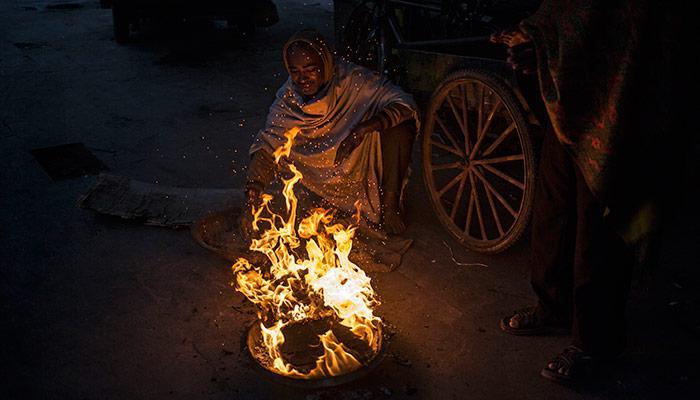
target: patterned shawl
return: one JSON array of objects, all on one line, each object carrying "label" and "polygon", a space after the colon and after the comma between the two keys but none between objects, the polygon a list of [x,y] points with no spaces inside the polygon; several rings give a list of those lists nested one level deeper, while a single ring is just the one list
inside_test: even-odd
[{"label": "patterned shawl", "polygon": [[573,156],[593,194],[616,216],[618,228],[629,241],[635,241],[649,225],[634,233],[624,232],[648,207],[655,183],[653,178],[659,173],[652,161],[660,143],[668,140],[668,112],[670,104],[670,85],[662,80],[668,77],[668,41],[672,34],[664,5],[656,6],[646,0],[544,0],[537,12],[522,22],[520,28],[534,40],[538,61],[538,73],[543,99],[556,134]]}]

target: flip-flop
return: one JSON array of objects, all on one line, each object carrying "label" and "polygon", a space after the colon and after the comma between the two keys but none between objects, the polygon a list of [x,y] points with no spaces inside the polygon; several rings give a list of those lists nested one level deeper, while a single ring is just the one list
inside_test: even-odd
[{"label": "flip-flop", "polygon": [[[554,359],[550,360],[540,372],[541,376],[547,379],[558,383],[576,385],[585,383],[591,380],[595,371],[595,359],[576,346],[568,346],[559,354]],[[556,368],[550,368],[549,364],[554,364]]]},{"label": "flip-flop", "polygon": [[[569,333],[570,329],[563,324],[552,320],[551,318],[542,318],[537,313],[537,307],[533,306],[520,310],[514,312],[510,315],[503,318],[499,321],[500,329],[504,332],[512,335],[521,336],[547,335],[550,334],[557,335]],[[521,326],[515,327],[510,326],[510,320],[518,315]]]}]

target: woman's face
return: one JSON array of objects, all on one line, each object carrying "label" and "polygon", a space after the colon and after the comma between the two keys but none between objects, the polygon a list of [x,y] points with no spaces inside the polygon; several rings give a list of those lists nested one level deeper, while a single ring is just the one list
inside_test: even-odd
[{"label": "woman's face", "polygon": [[323,63],[319,54],[306,46],[300,45],[291,45],[287,51],[287,62],[289,69],[290,76],[296,88],[300,92],[306,97],[311,97],[319,91],[324,83],[323,80]]}]

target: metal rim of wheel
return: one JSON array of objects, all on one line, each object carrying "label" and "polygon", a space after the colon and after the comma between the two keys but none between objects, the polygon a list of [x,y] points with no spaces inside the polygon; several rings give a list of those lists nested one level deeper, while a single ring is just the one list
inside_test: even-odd
[{"label": "metal rim of wheel", "polygon": [[423,176],[433,207],[440,221],[455,239],[468,248],[485,253],[501,252],[515,243],[523,233],[529,220],[534,193],[534,155],[525,115],[513,92],[502,80],[487,72],[478,70],[462,70],[450,75],[438,85],[430,101],[423,126]]}]

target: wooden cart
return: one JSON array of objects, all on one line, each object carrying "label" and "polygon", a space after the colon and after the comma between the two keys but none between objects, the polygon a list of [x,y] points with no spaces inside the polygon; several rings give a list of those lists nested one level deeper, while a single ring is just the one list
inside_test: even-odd
[{"label": "wooden cart", "polygon": [[537,1],[521,1],[516,5],[506,1],[436,1],[368,0],[355,5],[340,30],[339,51],[353,61],[385,73],[415,95],[422,109],[422,166],[425,185],[438,219],[454,238],[468,248],[485,253],[495,253],[505,250],[519,239],[527,227],[533,201],[535,173],[535,151],[533,147],[539,132],[538,116],[543,116],[535,81],[515,75],[506,61],[505,47],[488,42],[489,35],[516,23],[537,7]]}]

